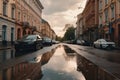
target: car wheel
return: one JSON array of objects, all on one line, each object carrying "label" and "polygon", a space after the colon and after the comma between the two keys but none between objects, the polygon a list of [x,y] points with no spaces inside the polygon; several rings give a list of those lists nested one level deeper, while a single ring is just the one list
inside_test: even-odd
[{"label": "car wheel", "polygon": [[34,48],[35,51],[40,49],[40,45],[38,44],[36,44]]},{"label": "car wheel", "polygon": [[41,42],[40,46],[41,50],[43,48],[43,44]]},{"label": "car wheel", "polygon": [[94,47],[95,48],[96,48],[95,44]]}]

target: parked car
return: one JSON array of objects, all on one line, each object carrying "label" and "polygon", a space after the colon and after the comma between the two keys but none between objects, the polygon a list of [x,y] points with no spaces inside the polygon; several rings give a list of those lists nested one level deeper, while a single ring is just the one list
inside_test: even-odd
[{"label": "parked car", "polygon": [[83,45],[85,41],[83,40],[78,40],[77,39],[76,44]]},{"label": "parked car", "polygon": [[52,44],[58,44],[59,42],[60,41],[52,40]]},{"label": "parked car", "polygon": [[51,39],[47,37],[43,37],[43,45],[47,46],[51,46],[52,44],[52,39]]},{"label": "parked car", "polygon": [[22,50],[25,49],[32,49],[37,50],[43,48],[42,42],[42,38],[38,35],[28,35],[26,36],[25,36],[18,40],[16,40],[14,46],[15,46],[15,50],[18,51],[22,49]]},{"label": "parked car", "polygon": [[111,49],[115,48],[115,43],[110,40],[104,39],[99,39],[93,43],[94,47],[96,48],[100,48],[103,49],[101,48],[106,49]]},{"label": "parked car", "polygon": [[56,40],[52,40],[52,44],[56,44],[58,42]]},{"label": "parked car", "polygon": [[92,42],[85,40],[84,41],[82,45],[87,46],[91,46],[92,44]]}]

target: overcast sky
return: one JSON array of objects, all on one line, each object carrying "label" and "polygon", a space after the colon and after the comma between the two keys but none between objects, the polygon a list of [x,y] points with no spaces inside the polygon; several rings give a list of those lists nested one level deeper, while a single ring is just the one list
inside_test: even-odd
[{"label": "overcast sky", "polygon": [[[44,20],[48,21],[51,26],[51,27],[55,32],[58,36],[63,36],[64,34],[63,28],[65,27],[65,24],[74,24],[72,25],[76,26],[75,24],[77,19],[77,17],[76,19],[77,14],[81,13],[84,7],[86,2],[86,0],[40,0],[42,4],[44,7],[42,15],[43,19],[46,19]],[[83,8],[81,8],[82,6]]]}]

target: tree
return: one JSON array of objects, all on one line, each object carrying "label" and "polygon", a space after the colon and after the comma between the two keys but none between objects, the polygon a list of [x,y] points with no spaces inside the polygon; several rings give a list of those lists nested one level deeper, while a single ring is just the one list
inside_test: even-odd
[{"label": "tree", "polygon": [[73,27],[69,27],[66,31],[64,35],[64,40],[74,40],[75,38],[75,28]]},{"label": "tree", "polygon": [[60,36],[56,36],[56,40],[58,41],[62,41],[62,38]]}]

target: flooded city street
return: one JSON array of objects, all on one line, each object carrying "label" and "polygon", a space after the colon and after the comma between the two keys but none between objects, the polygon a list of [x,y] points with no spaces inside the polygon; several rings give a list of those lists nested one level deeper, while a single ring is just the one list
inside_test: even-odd
[{"label": "flooded city street", "polygon": [[[0,80],[85,80],[85,78],[81,72],[79,71],[77,71],[76,53],[74,51],[70,51],[68,47],[60,46],[59,47],[52,49],[49,51],[43,54],[40,54],[39,51],[37,52],[28,51],[27,53],[23,52],[17,52],[17,53],[13,50],[4,50],[0,52],[0,58],[1,56],[0,64],[1,68],[0,69]],[[30,56],[29,57],[29,58],[26,57]],[[19,53],[20,55],[17,54]]]},{"label": "flooded city street", "polygon": [[120,0],[0,0],[0,80],[120,80],[120,22]]},{"label": "flooded city street", "polygon": [[85,79],[82,73],[77,71],[77,70],[76,55],[68,55],[73,53],[66,53],[64,50],[63,46],[61,47],[59,47],[55,52],[47,64],[43,65],[42,68],[43,76],[41,80],[85,80]]}]

